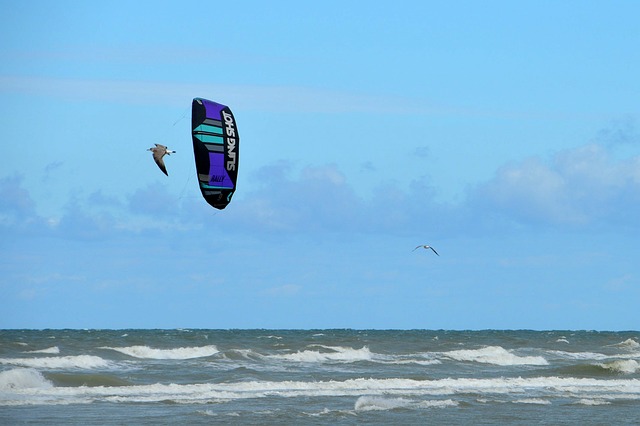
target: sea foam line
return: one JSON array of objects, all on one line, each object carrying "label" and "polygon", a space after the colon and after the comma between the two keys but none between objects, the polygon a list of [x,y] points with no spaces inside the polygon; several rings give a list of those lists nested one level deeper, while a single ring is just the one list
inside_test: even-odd
[{"label": "sea foam line", "polygon": [[[147,402],[172,401],[179,403],[200,404],[250,398],[281,397],[323,397],[327,396],[378,397],[390,398],[390,404],[400,403],[402,399],[410,400],[416,397],[452,397],[458,394],[475,394],[485,396],[513,397],[520,401],[546,400],[571,395],[577,400],[592,400],[603,401],[622,398],[640,401],[640,380],[634,379],[604,380],[600,379],[547,377],[527,378],[459,379],[421,380],[411,379],[352,379],[341,381],[254,381],[229,383],[161,384],[125,386],[71,387],[55,387],[36,373],[20,371],[2,375],[5,385],[0,384],[3,397],[0,401],[0,405],[63,404],[70,401]],[[361,400],[361,408],[372,407],[380,401]],[[24,385],[12,386],[6,383],[17,383],[15,376],[22,377]]]}]

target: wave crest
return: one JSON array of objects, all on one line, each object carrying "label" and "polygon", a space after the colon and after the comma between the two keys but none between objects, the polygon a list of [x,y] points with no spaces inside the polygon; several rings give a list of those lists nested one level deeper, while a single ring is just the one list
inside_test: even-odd
[{"label": "wave crest", "polygon": [[403,398],[390,398],[374,396],[362,396],[357,399],[354,407],[355,411],[380,411],[407,408],[409,409],[424,408],[441,408],[455,406],[459,404],[451,399],[443,400],[437,400],[419,401]]},{"label": "wave crest", "polygon": [[364,346],[361,350],[348,347],[342,347],[318,345],[313,345],[332,351],[326,352],[318,350],[306,350],[288,354],[274,355],[269,356],[270,358],[281,359],[289,361],[307,363],[338,362],[343,362],[345,363],[359,361],[371,361],[373,356],[368,347]]},{"label": "wave crest", "polygon": [[444,353],[446,357],[459,361],[466,361],[492,364],[504,366],[519,365],[548,365],[547,360],[540,356],[518,356],[499,346],[488,346],[480,349],[468,350],[457,350]]},{"label": "wave crest", "polygon": [[23,353],[37,353],[54,354],[58,354],[61,352],[60,351],[59,347],[55,346],[44,349],[30,351],[26,351]]},{"label": "wave crest", "polygon": [[631,338],[617,344],[611,345],[611,346],[623,348],[628,349],[639,349],[640,347],[640,343]]},{"label": "wave crest", "polygon": [[0,359],[0,364],[9,365],[13,365],[31,368],[56,369],[88,369],[107,368],[111,366],[111,363],[97,356],[85,355],[77,356],[52,357],[30,358],[12,358]]},{"label": "wave crest", "polygon": [[0,390],[5,391],[13,391],[21,389],[29,389],[33,388],[40,389],[45,389],[52,388],[53,384],[42,375],[41,373],[34,369],[28,368],[19,368],[0,372]]},{"label": "wave crest", "polygon": [[629,359],[630,360],[617,360],[610,362],[596,364],[600,367],[611,371],[616,373],[629,374],[633,374],[640,371],[640,365],[637,361]]},{"label": "wave crest", "polygon": [[176,360],[182,360],[206,357],[213,355],[219,352],[216,346],[212,345],[200,347],[184,347],[169,349],[159,349],[146,346],[114,347],[101,347],[101,349],[106,349],[113,350],[132,357],[143,359]]}]

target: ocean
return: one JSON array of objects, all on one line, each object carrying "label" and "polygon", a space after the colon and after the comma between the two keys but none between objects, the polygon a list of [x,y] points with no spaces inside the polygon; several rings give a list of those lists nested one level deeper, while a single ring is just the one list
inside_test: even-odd
[{"label": "ocean", "polygon": [[370,424],[391,425],[455,424],[640,425],[640,332],[552,331],[340,330],[207,330],[203,329],[133,330],[0,330],[0,424],[83,425],[216,425],[343,425]]}]

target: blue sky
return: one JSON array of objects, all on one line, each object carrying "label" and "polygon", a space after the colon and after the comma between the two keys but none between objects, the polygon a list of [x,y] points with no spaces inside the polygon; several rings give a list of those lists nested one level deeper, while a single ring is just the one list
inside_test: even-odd
[{"label": "blue sky", "polygon": [[[0,1],[0,138],[3,154],[0,175],[0,328],[295,328],[558,329],[637,330],[640,295],[640,129],[640,30],[637,24],[640,4],[633,1],[593,2],[426,1],[364,2],[66,1]],[[231,106],[242,138],[238,190],[229,208],[218,212],[203,201],[197,188],[190,136],[190,105],[193,97],[205,97]],[[170,177],[162,175],[145,149],[160,142],[178,152],[165,160]],[[412,250],[417,244],[431,244],[441,254]]]}]

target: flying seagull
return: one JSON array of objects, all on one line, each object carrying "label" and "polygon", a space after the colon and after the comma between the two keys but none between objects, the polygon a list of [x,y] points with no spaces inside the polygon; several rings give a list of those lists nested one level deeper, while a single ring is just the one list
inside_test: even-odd
[{"label": "flying seagull", "polygon": [[168,176],[168,174],[163,160],[164,154],[169,155],[177,151],[168,150],[166,146],[159,144],[155,144],[155,147],[147,149],[153,153],[153,157],[156,163],[160,169],[164,174]]},{"label": "flying seagull", "polygon": [[429,249],[433,251],[435,254],[439,256],[439,255],[436,250],[432,247],[428,245],[418,245],[413,251],[417,250],[419,248]]}]

